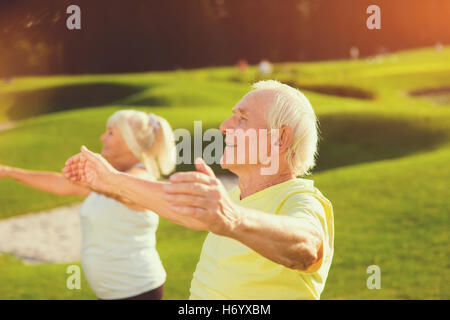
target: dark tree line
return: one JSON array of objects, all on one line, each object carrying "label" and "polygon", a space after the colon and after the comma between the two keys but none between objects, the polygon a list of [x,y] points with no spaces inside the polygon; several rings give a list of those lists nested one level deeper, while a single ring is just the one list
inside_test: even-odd
[{"label": "dark tree line", "polygon": [[[357,47],[362,56],[388,51],[424,46],[450,43],[450,1],[446,0],[213,0],[117,0],[0,0],[0,76],[32,74],[87,73],[131,72],[234,64],[240,59],[245,59],[250,63],[258,63],[262,58],[277,62],[286,61],[306,61],[349,57],[349,51],[352,46]],[[381,7],[382,30],[367,30],[366,25],[366,9],[372,3]],[[68,30],[66,26],[66,7],[76,3],[81,9],[81,30]]]}]

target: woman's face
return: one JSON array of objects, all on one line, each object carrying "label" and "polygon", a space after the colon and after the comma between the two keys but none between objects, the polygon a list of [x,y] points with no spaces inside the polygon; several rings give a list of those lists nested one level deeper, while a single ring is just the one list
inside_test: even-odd
[{"label": "woman's face", "polygon": [[111,163],[118,159],[123,158],[127,156],[132,154],[125,142],[120,132],[120,130],[113,126],[107,126],[106,131],[100,138],[103,144],[103,148],[101,153],[103,157]]}]

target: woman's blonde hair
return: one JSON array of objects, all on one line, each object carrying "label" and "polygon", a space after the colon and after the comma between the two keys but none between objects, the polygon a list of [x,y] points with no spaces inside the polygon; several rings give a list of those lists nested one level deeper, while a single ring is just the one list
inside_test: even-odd
[{"label": "woman's blonde hair", "polygon": [[149,172],[153,173],[156,178],[160,178],[161,174],[166,175],[170,174],[175,169],[176,161],[176,150],[174,133],[170,125],[166,119],[156,115],[134,110],[121,110],[114,113],[108,120],[107,125],[119,129],[124,140],[130,150],[144,165]]}]

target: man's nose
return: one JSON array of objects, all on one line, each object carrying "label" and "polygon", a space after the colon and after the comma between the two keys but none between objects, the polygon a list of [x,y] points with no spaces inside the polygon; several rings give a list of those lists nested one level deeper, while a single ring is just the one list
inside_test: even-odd
[{"label": "man's nose", "polygon": [[229,119],[224,120],[221,124],[219,128],[222,133],[225,134],[226,134],[226,130],[229,129],[227,130],[233,129],[232,124],[231,118],[227,118]]}]

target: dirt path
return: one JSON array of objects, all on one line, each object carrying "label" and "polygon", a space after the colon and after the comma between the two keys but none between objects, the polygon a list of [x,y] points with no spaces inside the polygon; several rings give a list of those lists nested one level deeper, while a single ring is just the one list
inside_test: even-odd
[{"label": "dirt path", "polygon": [[78,211],[80,204],[63,207],[37,213],[31,213],[6,219],[0,221],[0,252],[5,252],[10,253],[28,263],[62,262],[75,261],[79,260],[81,244],[81,232]]},{"label": "dirt path", "polygon": [[[80,260],[81,240],[81,234],[80,221],[78,211],[81,204],[76,204],[69,206],[61,207],[41,212],[28,214],[1,220],[0,221],[0,253],[8,253],[12,254],[28,264],[45,263],[53,263],[74,262]],[[236,178],[227,176],[220,178],[226,187],[228,189],[236,185]]]}]

